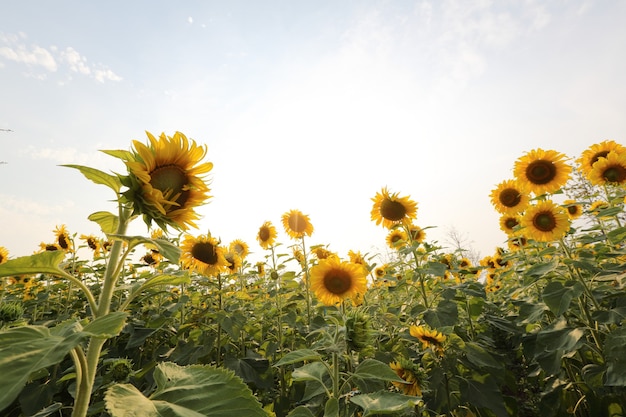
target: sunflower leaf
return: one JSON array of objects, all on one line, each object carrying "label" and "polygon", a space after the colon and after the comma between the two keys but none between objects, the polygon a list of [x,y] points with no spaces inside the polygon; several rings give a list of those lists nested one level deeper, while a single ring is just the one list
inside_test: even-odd
[{"label": "sunflower leaf", "polygon": [[65,252],[61,251],[46,251],[41,253],[11,259],[0,265],[0,277],[37,274],[41,273],[59,276],[64,273],[58,266],[65,257]]},{"label": "sunflower leaf", "polygon": [[101,184],[107,186],[117,193],[120,191],[122,184],[120,179],[118,176],[109,174],[94,168],[78,165],[67,164],[62,166],[72,168],[79,170],[86,178],[97,184]]},{"label": "sunflower leaf", "polygon": [[136,292],[140,292],[152,287],[163,285],[173,285],[188,284],[192,281],[188,274],[180,275],[167,274],[169,275],[161,275],[155,276],[145,281],[139,288]]},{"label": "sunflower leaf", "polygon": [[102,150],[100,151],[110,156],[123,160],[131,160],[133,159],[133,155],[131,152],[124,150]]},{"label": "sunflower leaf", "polygon": [[420,397],[411,396],[385,391],[379,391],[374,393],[370,393],[353,396],[349,401],[364,409],[363,417],[366,417],[371,415],[392,414],[396,415],[404,411],[408,411],[416,406],[420,400]]},{"label": "sunflower leaf", "polygon": [[274,366],[279,366],[291,364],[300,362],[305,361],[317,360],[321,360],[321,356],[318,352],[308,349],[301,349],[288,353],[279,360]]},{"label": "sunflower leaf", "polygon": [[88,216],[88,219],[98,224],[100,227],[103,233],[108,234],[114,233],[118,229],[119,221],[119,217],[109,212],[103,211],[98,211],[100,212],[95,212]]},{"label": "sunflower leaf", "polygon": [[354,377],[366,379],[374,379],[386,381],[393,381],[402,383],[406,382],[396,374],[396,372],[391,369],[389,365],[374,359],[366,359],[358,366],[353,375]]},{"label": "sunflower leaf", "polygon": [[157,386],[156,390],[147,398],[133,386],[129,384],[120,384],[114,385],[108,389],[105,395],[106,408],[113,417],[132,415],[150,417],[192,417],[213,416],[236,417],[240,416],[261,417],[267,417],[266,413],[245,383],[231,371],[206,365],[193,365],[183,367],[170,362],[159,363],[154,372],[154,378]]}]

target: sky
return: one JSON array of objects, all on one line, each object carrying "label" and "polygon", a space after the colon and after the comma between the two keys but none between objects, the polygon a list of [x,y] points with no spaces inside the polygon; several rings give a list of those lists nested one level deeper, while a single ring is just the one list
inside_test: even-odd
[{"label": "sky", "polygon": [[[461,237],[465,247],[486,257],[506,240],[488,196],[499,182],[512,178],[513,162],[534,148],[554,149],[575,160],[590,145],[609,139],[626,143],[626,2],[601,0],[479,0],[405,1],[401,0],[235,1],[127,1],[91,2],[68,0],[62,2],[0,0],[0,199],[0,243],[14,257],[34,253],[42,242],[52,242],[54,228],[64,223],[71,234],[100,233],[97,225],[86,219],[93,211],[115,211],[112,190],[86,180],[79,172],[59,165],[80,164],[111,172],[125,172],[121,162],[98,151],[105,149],[130,149],[132,139],[147,142],[145,132],[172,134],[178,130],[208,148],[206,160],[215,164],[210,176],[212,200],[197,210],[202,217],[193,235],[210,233],[227,243],[238,238],[247,242],[256,258],[264,256],[255,239],[259,226],[269,220],[278,228],[283,250],[293,242],[282,232],[281,215],[292,208],[309,215],[315,230],[307,244],[324,245],[344,258],[349,250],[385,254],[387,231],[370,220],[371,199],[384,187],[418,202],[417,225],[428,228],[427,239],[448,248],[451,231]],[[129,233],[146,235],[146,226],[137,219]]]}]

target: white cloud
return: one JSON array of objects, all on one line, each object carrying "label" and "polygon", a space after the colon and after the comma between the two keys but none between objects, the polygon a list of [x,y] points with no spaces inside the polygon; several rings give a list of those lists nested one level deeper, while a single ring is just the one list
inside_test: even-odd
[{"label": "white cloud", "polygon": [[15,47],[8,47],[6,46],[0,47],[0,56],[12,61],[29,65],[41,66],[47,70],[53,72],[57,70],[57,64],[54,58],[48,50],[39,46],[33,46],[29,49],[24,45],[19,45]]},{"label": "white cloud", "polygon": [[38,160],[50,160],[59,164],[75,164],[89,166],[97,166],[110,165],[111,159],[103,153],[95,151],[82,152],[75,148],[68,147],[53,149],[55,148],[44,148],[32,146],[28,146],[28,147],[20,151],[20,154],[27,155],[33,159]]},{"label": "white cloud", "polygon": [[193,24],[193,19],[190,15],[187,20],[189,24]]},{"label": "white cloud", "polygon": [[87,75],[88,75],[92,72],[86,63],[87,59],[79,54],[75,49],[71,47],[67,47],[64,51],[61,52],[61,56],[63,59],[69,66],[72,71]]},{"label": "white cloud", "polygon": [[94,77],[98,82],[103,83],[107,80],[112,81],[121,81],[123,77],[121,77],[116,74],[110,69],[106,68],[108,69],[96,69],[94,72]]}]

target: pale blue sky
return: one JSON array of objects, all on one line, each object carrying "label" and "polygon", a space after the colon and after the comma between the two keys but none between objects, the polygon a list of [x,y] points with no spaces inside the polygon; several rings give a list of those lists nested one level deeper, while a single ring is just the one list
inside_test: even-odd
[{"label": "pale blue sky", "polygon": [[[450,227],[458,230],[476,250],[487,256],[505,240],[488,195],[500,181],[511,178],[514,160],[533,148],[555,149],[575,159],[590,145],[609,138],[624,143],[626,136],[626,27],[626,1],[294,1],[164,2],[0,1],[0,6],[0,130],[0,155],[0,180],[0,243],[16,256],[32,253],[41,241],[51,241],[55,225],[66,224],[71,233],[95,233],[99,229],[85,218],[94,211],[113,210],[111,191],[88,182],[77,172],[57,165],[75,163],[118,172],[124,168],[97,149],[128,149],[132,139],[145,140],[144,131],[173,133],[177,129],[209,147],[208,160],[214,163],[211,203],[199,209],[203,217],[196,234],[211,232],[225,243],[243,238],[259,256],[262,252],[254,240],[259,226],[268,219],[281,230],[280,214],[295,208],[309,214],[316,230],[309,244],[325,244],[344,257],[349,249],[372,253],[385,250],[386,230],[370,222],[371,198],[384,186],[418,201],[418,225],[438,227],[428,231],[428,237],[443,242]],[[143,223],[137,220],[133,232],[144,233]]]}]

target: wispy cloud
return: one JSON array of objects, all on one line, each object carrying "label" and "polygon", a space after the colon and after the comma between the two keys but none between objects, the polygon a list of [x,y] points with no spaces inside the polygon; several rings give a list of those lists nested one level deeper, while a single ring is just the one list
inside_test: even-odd
[{"label": "wispy cloud", "polygon": [[[10,61],[25,65],[31,70],[41,69],[48,73],[66,71],[90,77],[101,83],[108,81],[121,81],[122,77],[109,68],[101,64],[90,64],[86,57],[70,46],[60,49],[53,45],[47,48],[34,44],[27,44],[27,37],[25,33],[11,34],[0,33],[0,69],[5,66],[3,60]],[[46,79],[46,73],[30,73],[26,75],[40,79]]]},{"label": "wispy cloud", "polygon": [[110,166],[112,159],[103,153],[94,151],[84,152],[72,147],[54,148],[46,148],[31,146],[29,146],[20,151],[20,154],[27,155],[31,158],[37,160],[49,160],[59,164],[74,164],[90,166]]}]

